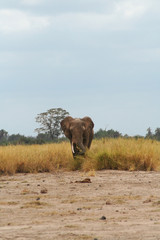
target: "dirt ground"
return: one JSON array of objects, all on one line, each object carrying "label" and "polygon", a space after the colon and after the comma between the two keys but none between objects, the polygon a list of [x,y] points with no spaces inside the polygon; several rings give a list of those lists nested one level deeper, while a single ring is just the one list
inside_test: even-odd
[{"label": "dirt ground", "polygon": [[160,240],[160,172],[138,172],[116,171],[105,170],[107,171],[100,171],[87,173],[77,172],[63,172],[49,173],[27,174],[17,174],[13,176],[0,176],[0,239],[5,240],[13,239],[20,240],[26,239],[65,240],[129,240],[133,239],[138,240]]}]

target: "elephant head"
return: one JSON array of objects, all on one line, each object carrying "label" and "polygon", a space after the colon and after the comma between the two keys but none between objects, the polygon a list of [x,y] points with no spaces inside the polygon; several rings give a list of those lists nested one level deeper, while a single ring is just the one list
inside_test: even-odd
[{"label": "elephant head", "polygon": [[61,123],[61,127],[66,137],[70,140],[73,156],[79,155],[83,155],[88,147],[89,149],[93,138],[93,130],[94,124],[90,117],[85,117],[81,119],[79,118],[73,118],[69,116],[62,120]]}]

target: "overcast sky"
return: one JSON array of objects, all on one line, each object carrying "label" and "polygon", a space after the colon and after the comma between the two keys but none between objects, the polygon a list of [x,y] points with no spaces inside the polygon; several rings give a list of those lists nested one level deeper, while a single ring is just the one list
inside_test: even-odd
[{"label": "overcast sky", "polygon": [[145,135],[148,126],[154,131],[160,124],[160,0],[154,0],[54,0],[0,0],[0,116],[0,129],[5,129],[9,134],[18,133],[28,136],[35,135],[34,129],[39,126],[35,121],[36,115],[49,109],[60,107],[69,112],[72,117],[79,117],[90,116],[95,124],[95,131],[101,129],[113,129],[127,135]]}]

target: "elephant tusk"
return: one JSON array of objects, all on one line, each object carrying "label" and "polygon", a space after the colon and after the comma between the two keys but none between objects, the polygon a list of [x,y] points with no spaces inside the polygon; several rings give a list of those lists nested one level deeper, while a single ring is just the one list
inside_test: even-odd
[{"label": "elephant tusk", "polygon": [[72,152],[75,153],[73,143],[72,144]]}]

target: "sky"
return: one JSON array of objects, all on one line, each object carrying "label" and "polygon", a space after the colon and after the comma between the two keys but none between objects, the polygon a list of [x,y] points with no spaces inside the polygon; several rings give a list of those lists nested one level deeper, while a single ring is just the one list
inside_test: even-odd
[{"label": "sky", "polygon": [[101,128],[106,130],[113,129],[123,134],[134,135],[145,135],[149,126],[154,131],[160,124],[160,112],[159,108],[160,100],[160,0],[154,0],[55,0],[0,0],[0,107],[1,111],[0,124],[0,129],[5,129],[10,135],[19,133],[28,136],[35,136],[35,128],[39,127],[35,120],[36,115],[52,108],[61,108],[69,112],[72,117],[78,117],[90,116],[95,124],[94,130],[97,131]]}]

